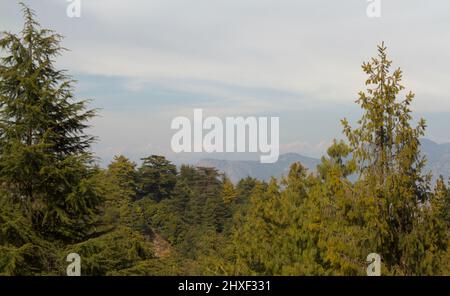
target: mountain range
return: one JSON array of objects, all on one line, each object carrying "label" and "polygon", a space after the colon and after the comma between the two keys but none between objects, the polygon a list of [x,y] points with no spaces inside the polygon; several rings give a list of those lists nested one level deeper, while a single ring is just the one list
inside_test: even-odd
[{"label": "mountain range", "polygon": [[[267,181],[272,177],[278,178],[288,173],[290,165],[295,162],[300,162],[311,171],[315,170],[316,166],[320,163],[320,159],[304,156],[297,153],[287,153],[280,155],[277,162],[269,164],[256,161],[224,160],[209,158],[198,161],[196,165],[203,167],[214,167],[219,171],[226,174],[232,182],[236,183],[241,179],[249,176],[258,179]],[[431,171],[435,180],[440,175],[447,179],[450,177],[450,143],[439,144],[428,139],[421,139],[421,149],[422,153],[427,159],[427,164],[425,168],[425,172]]]}]

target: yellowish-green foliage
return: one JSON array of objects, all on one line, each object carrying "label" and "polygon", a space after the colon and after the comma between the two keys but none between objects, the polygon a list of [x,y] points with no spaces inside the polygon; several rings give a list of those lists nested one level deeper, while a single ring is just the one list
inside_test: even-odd
[{"label": "yellowish-green foliage", "polygon": [[258,185],[252,192],[249,204],[236,215],[234,230],[231,241],[233,256],[229,256],[229,265],[221,264],[228,274],[254,274],[277,275],[288,274],[365,275],[367,266],[366,257],[371,253],[379,253],[382,259],[382,275],[418,275],[449,274],[449,211],[448,190],[443,180],[439,180],[434,192],[430,190],[430,176],[423,171],[425,161],[420,152],[420,137],[424,135],[425,123],[422,119],[415,128],[411,126],[412,117],[410,107],[414,96],[411,92],[400,98],[404,88],[401,84],[402,73],[399,68],[391,73],[391,62],[387,57],[386,48],[383,44],[378,47],[378,56],[362,66],[363,70],[368,76],[366,83],[367,90],[359,93],[358,103],[364,111],[356,129],[352,129],[346,119],[342,121],[348,142],[334,142],[318,167],[316,174],[307,176],[298,164],[293,165],[287,177],[280,182],[273,180],[267,185]]},{"label": "yellowish-green foliage", "polygon": [[[383,259],[383,265],[385,273],[404,275],[422,274],[422,272],[413,262],[411,249],[415,247],[410,241],[413,236],[416,240],[420,239],[419,229],[426,220],[427,207],[432,198],[430,188],[430,177],[424,174],[423,169],[425,161],[420,154],[420,137],[424,135],[425,123],[422,118],[416,127],[411,126],[412,117],[410,107],[415,94],[407,93],[404,98],[400,98],[403,87],[401,69],[396,69],[391,73],[391,62],[387,57],[386,48],[383,44],[378,47],[378,57],[363,65],[364,72],[368,75],[366,92],[360,92],[357,102],[364,111],[358,128],[352,129],[344,119],[344,130],[353,153],[353,158],[357,162],[359,178],[354,187],[357,202],[361,225],[367,230],[368,236],[360,238],[366,241],[369,252],[379,253]],[[429,252],[429,246],[422,245],[422,252]],[[440,271],[432,268],[430,273],[437,273]],[[433,250],[434,255],[439,250]]]},{"label": "yellowish-green foliage", "polygon": [[40,28],[30,8],[24,7],[25,25],[20,35],[5,33],[0,40],[0,46],[5,52],[0,61],[0,275],[64,275],[67,266],[66,255],[73,252],[81,254],[83,275],[323,275],[364,275],[367,267],[366,257],[370,253],[379,253],[382,259],[382,275],[450,275],[450,187],[441,177],[433,190],[430,178],[423,170],[425,162],[421,155],[419,138],[424,135],[425,123],[422,119],[413,127],[410,106],[414,96],[411,92],[403,96],[402,73],[399,69],[392,71],[384,43],[378,47],[378,56],[361,66],[367,75],[366,90],[359,93],[358,103],[364,112],[355,129],[346,120],[342,121],[347,141],[335,141],[314,172],[309,172],[299,163],[294,163],[285,177],[265,183],[248,177],[235,184],[212,168],[182,166],[178,168],[163,156],[154,155],[144,158],[140,167],[123,156],[118,156],[104,169],[95,166],[88,150],[93,138],[83,132],[95,111],[86,110],[86,101],[73,102],[72,81],[64,72],[54,69],[53,59],[63,49],[59,46],[60,36]]},{"label": "yellowish-green foliage", "polygon": [[119,227],[111,231],[98,237],[90,239],[74,245],[70,246],[64,250],[62,260],[68,253],[76,253],[80,255],[82,259],[82,275],[106,275],[118,272],[132,268],[137,264],[143,264],[143,261],[153,258],[153,248],[152,243],[145,239],[142,234],[127,227]]},{"label": "yellowish-green foliage", "polygon": [[322,268],[315,262],[318,250],[312,245],[311,234],[308,230],[304,206],[307,200],[311,184],[314,180],[313,176],[308,176],[306,171],[300,163],[294,163],[288,175],[280,184],[274,179],[268,184],[258,184],[253,190],[247,212],[241,214],[236,225],[232,240],[236,256],[233,266],[233,274],[250,274],[259,275],[263,274],[278,275],[313,274],[320,273]]},{"label": "yellowish-green foliage", "polygon": [[224,177],[223,182],[223,186],[222,193],[223,199],[226,204],[228,204],[236,200],[237,194],[235,190],[234,186],[230,180],[226,177]]},{"label": "yellowish-green foliage", "polygon": [[345,161],[351,151],[349,147],[342,142],[335,142],[328,150],[329,157],[322,158],[322,162],[318,167],[318,182],[313,188],[307,205],[308,229],[314,236],[320,255],[320,263],[323,267],[325,274],[342,275],[358,275],[363,273],[365,264],[364,260],[366,255],[363,243],[367,238],[367,234],[359,221],[363,212],[353,191],[353,184],[348,180],[348,176],[355,171],[354,161]]}]

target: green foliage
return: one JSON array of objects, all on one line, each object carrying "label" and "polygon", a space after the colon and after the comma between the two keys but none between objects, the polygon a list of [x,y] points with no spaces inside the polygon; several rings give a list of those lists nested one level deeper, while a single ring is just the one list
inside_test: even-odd
[{"label": "green foliage", "polygon": [[176,167],[162,156],[153,155],[143,159],[143,165],[139,169],[139,183],[140,195],[144,197],[150,197],[156,201],[160,201],[170,196],[176,183]]},{"label": "green foliage", "polygon": [[232,237],[236,255],[231,273],[236,274],[275,275],[312,274],[316,266],[309,264],[314,254],[306,247],[308,243],[308,235],[305,231],[305,222],[303,218],[303,206],[307,198],[310,178],[301,164],[296,163],[291,166],[289,175],[281,182],[285,189],[282,190],[274,179],[268,184],[258,184],[252,191],[249,209],[238,218],[238,224]]},{"label": "green foliage", "polygon": [[364,275],[367,267],[366,256],[371,253],[379,253],[382,258],[382,274],[404,275],[435,274],[448,274],[449,259],[448,190],[441,179],[434,192],[430,191],[430,176],[422,172],[426,160],[421,156],[419,138],[424,135],[425,123],[422,119],[415,128],[411,126],[412,117],[410,107],[414,94],[408,93],[404,99],[399,100],[400,93],[404,88],[401,84],[402,73],[399,68],[390,74],[391,61],[386,56],[386,48],[383,43],[379,48],[378,57],[363,65],[364,72],[368,75],[366,92],[361,92],[358,101],[364,112],[357,129],[352,129],[347,121],[343,119],[344,131],[349,143],[335,141],[317,169],[317,174],[307,176],[300,165],[293,165],[287,177],[280,182],[272,180],[268,186],[257,185],[252,192],[249,203],[237,212],[229,251],[232,255],[227,256],[227,263],[217,259],[216,269],[226,274],[257,274],[272,275],[301,274]]},{"label": "green foliage", "polygon": [[128,269],[141,262],[153,258],[153,251],[152,244],[145,239],[141,233],[131,231],[132,229],[125,227],[118,227],[117,229],[99,237],[90,239],[74,245],[70,246],[64,250],[63,257],[70,253],[78,253],[82,259],[82,271],[83,275],[107,275],[111,273],[119,272],[124,269]]},{"label": "green foliage", "polygon": [[237,197],[237,194],[235,189],[234,186],[230,180],[230,179],[225,176],[222,181],[223,185],[222,194],[224,203],[229,204],[235,202]]},{"label": "green foliage", "polygon": [[158,203],[144,206],[147,216],[153,228],[175,246],[177,246],[180,252],[185,256],[192,259],[196,258],[199,250],[204,248],[204,242],[198,239],[206,233],[213,236],[218,233],[225,231],[226,223],[231,217],[230,210],[221,194],[223,191],[223,187],[216,170],[208,168],[196,168],[183,166],[177,179],[177,183],[173,190],[173,197],[162,200]]},{"label": "green foliage", "polygon": [[73,96],[73,81],[66,73],[55,68],[53,59],[62,53],[61,36],[40,27],[29,7],[23,6],[25,25],[20,34],[3,33],[0,43],[2,54],[0,62],[0,275],[64,275],[67,267],[66,256],[73,252],[81,255],[82,275],[364,275],[366,271],[366,258],[369,253],[379,253],[382,258],[382,275],[450,275],[450,187],[441,177],[432,191],[430,175],[423,172],[425,160],[421,155],[419,138],[424,135],[425,122],[421,119],[416,127],[411,126],[412,117],[410,107],[414,94],[408,93],[402,100],[401,69],[391,72],[384,44],[378,46],[378,56],[361,67],[368,76],[366,91],[360,93],[357,102],[364,111],[357,128],[351,128],[346,119],[342,121],[347,142],[334,141],[314,173],[310,173],[299,163],[294,163],[285,177],[265,183],[248,177],[235,184],[212,168],[183,166],[179,169],[163,156],[153,155],[144,159],[140,167],[123,156],[118,156],[104,169],[95,166],[89,148],[94,138],[84,133],[88,121],[96,112],[86,109],[86,101],[76,101]]},{"label": "green foliage", "polygon": [[123,156],[115,156],[113,160],[109,165],[107,170],[101,171],[100,170],[96,178],[98,190],[101,195],[105,197],[105,201],[102,207],[103,216],[102,217],[104,225],[126,225],[130,227],[134,224],[132,220],[134,212],[134,208],[132,204],[136,196],[137,190],[137,178],[136,165]]},{"label": "green foliage", "polygon": [[0,196],[0,275],[25,275],[40,274],[55,267],[55,255],[52,249],[52,245],[39,237],[33,230],[29,219],[23,213],[19,205],[11,203],[2,192]]},{"label": "green foliage", "polygon": [[312,247],[317,253],[316,262],[321,266],[323,274],[342,275],[363,275],[365,271],[365,258],[368,254],[364,245],[366,241],[372,239],[361,223],[363,215],[367,213],[364,208],[360,205],[360,201],[354,193],[353,184],[347,179],[355,170],[355,161],[348,159],[351,149],[342,142],[335,142],[328,150],[328,157],[324,157],[318,167],[318,181],[311,190],[310,196],[306,205],[306,218],[309,222],[307,228],[312,238],[313,243]]},{"label": "green foliage", "polygon": [[20,35],[5,32],[0,42],[0,47],[4,53],[0,63],[0,180],[12,199],[21,201],[32,220],[34,228],[48,238],[69,240],[78,239],[87,233],[91,221],[91,215],[100,201],[89,182],[91,157],[87,151],[93,138],[82,131],[87,127],[86,121],[95,115],[93,110],[86,111],[86,101],[73,102],[72,81],[64,72],[56,69],[53,64],[53,58],[61,54],[62,49],[59,44],[61,37],[49,30],[42,29],[34,19],[34,14],[28,7],[23,6],[25,25]]},{"label": "green foliage", "polygon": [[410,106],[415,94],[410,92],[400,101],[398,97],[404,88],[401,84],[402,74],[401,69],[396,69],[391,75],[390,70],[391,63],[386,54],[386,48],[383,44],[378,47],[378,57],[369,62],[363,64],[363,70],[369,76],[365,85],[372,86],[365,92],[361,92],[358,102],[365,111],[357,129],[352,130],[346,121],[343,121],[345,133],[353,150],[353,156],[358,164],[358,170],[361,177],[355,185],[355,192],[358,197],[357,202],[362,206],[360,219],[361,224],[373,235],[366,238],[371,249],[382,256],[384,265],[389,273],[410,275],[417,274],[417,270],[410,262],[411,245],[406,243],[412,235],[416,235],[416,227],[424,214],[426,205],[430,200],[430,177],[422,173],[425,161],[420,152],[420,137],[424,135],[425,122],[422,118],[416,127],[412,127],[410,123],[412,119]]}]

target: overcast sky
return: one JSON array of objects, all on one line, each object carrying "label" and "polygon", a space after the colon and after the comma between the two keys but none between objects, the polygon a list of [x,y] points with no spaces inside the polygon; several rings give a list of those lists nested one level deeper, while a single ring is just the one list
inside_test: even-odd
[{"label": "overcast sky", "polygon": [[[281,152],[296,152],[311,156],[321,156],[333,138],[341,138],[340,118],[347,117],[354,122],[359,116],[358,106],[354,104],[358,91],[363,90],[365,77],[361,70],[360,64],[376,54],[376,45],[385,40],[394,66],[403,68],[405,88],[416,93],[414,108],[416,117],[423,116],[428,122],[427,137],[438,142],[450,142],[450,0],[382,0],[381,18],[369,18],[366,13],[368,2],[364,0],[335,1],[331,0],[129,0],[81,0],[81,18],[69,18],[66,14],[67,0],[30,0],[25,2],[34,9],[42,25],[66,36],[62,45],[71,50],[58,60],[58,66],[68,70],[78,80],[77,95],[81,98],[94,98],[93,107],[101,108],[100,116],[92,122],[91,132],[100,138],[93,150],[107,161],[115,154],[122,153],[136,160],[150,154],[164,154],[173,159],[195,160],[199,155],[172,155],[169,141],[175,131],[170,130],[171,119],[179,115],[192,116],[193,108],[203,108],[206,115],[225,116],[280,116]],[[0,29],[15,32],[21,29],[22,19],[17,1],[0,0]],[[233,156],[215,155],[221,157],[251,158],[254,156]]]}]

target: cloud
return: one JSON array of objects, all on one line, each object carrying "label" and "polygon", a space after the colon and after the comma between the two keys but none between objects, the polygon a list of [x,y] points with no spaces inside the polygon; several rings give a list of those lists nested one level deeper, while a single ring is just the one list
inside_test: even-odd
[{"label": "cloud", "polygon": [[[178,0],[166,1],[156,1],[83,1],[84,17],[75,25],[84,28],[69,41],[73,52],[62,61],[70,68],[85,73],[100,75],[117,75],[130,77],[139,81],[172,80],[200,81],[197,88],[207,89],[201,85],[206,81],[226,85],[255,88],[263,87],[300,94],[313,93],[310,104],[318,100],[347,102],[363,85],[364,78],[359,67],[362,62],[375,54],[375,45],[382,40],[386,40],[396,64],[408,70],[404,75],[418,94],[417,109],[450,109],[450,100],[443,100],[450,95],[450,91],[446,86],[449,76],[447,69],[450,63],[450,39],[443,38],[450,21],[443,18],[450,7],[446,1],[435,1],[433,5],[424,5],[419,1],[383,1],[383,18],[374,20],[365,15],[366,1],[356,0],[343,2],[331,1],[196,1],[188,3]],[[423,97],[441,98],[441,105],[429,104]],[[224,91],[216,87],[218,96]]]},{"label": "cloud", "polygon": [[[312,94],[309,104],[315,104],[317,100],[332,102],[351,102],[355,93],[361,89],[364,80],[359,65],[376,53],[375,45],[382,40],[386,40],[396,64],[404,67],[408,86],[418,93],[416,109],[429,111],[446,109],[450,112],[450,90],[446,85],[449,78],[448,69],[450,65],[450,38],[445,38],[450,21],[446,15],[450,8],[448,1],[439,0],[425,6],[422,1],[383,1],[383,13],[381,19],[371,19],[366,16],[367,1],[358,0],[342,1],[240,0],[199,0],[187,2],[182,0],[118,1],[104,1],[98,0],[82,1],[82,19],[71,19],[64,15],[67,2],[58,0],[28,1],[36,10],[40,17],[43,13],[45,23],[66,35],[65,45],[72,50],[60,59],[61,65],[73,71],[86,74],[123,76],[135,80],[130,86],[157,81],[198,81],[196,88],[211,91],[202,85],[206,81],[218,84],[252,88],[267,88],[299,94]],[[216,87],[217,96],[227,90]],[[441,99],[439,106],[429,103],[431,97],[435,103]],[[9,5],[11,10],[18,10],[14,5]]]},{"label": "cloud", "polygon": [[[71,49],[58,60],[59,65],[80,77],[81,95],[96,98],[96,104],[104,108],[97,131],[107,147],[122,147],[122,142],[144,148],[149,142],[156,143],[164,150],[168,130],[160,126],[170,123],[170,119],[181,114],[191,115],[193,108],[204,108],[210,115],[229,116],[265,114],[281,116],[281,124],[286,120],[286,113],[297,111],[299,117],[317,118],[327,122],[323,109],[351,110],[358,91],[364,88],[364,77],[360,64],[376,54],[376,44],[384,40],[388,46],[390,56],[404,71],[404,86],[417,94],[414,111],[431,114],[450,111],[450,89],[447,85],[450,80],[450,40],[448,36],[450,1],[436,0],[431,3],[420,0],[382,1],[382,18],[372,20],[366,16],[367,0],[334,1],[330,0],[194,0],[127,0],[82,0],[82,18],[70,20],[65,13],[67,2],[60,0],[29,0],[43,25],[65,35],[64,46]],[[334,138],[335,126],[310,124],[308,138],[304,138],[310,147],[298,145],[298,150],[324,151],[318,143]],[[13,1],[3,1],[0,13],[1,26],[16,31],[21,28],[20,7]],[[285,143],[294,143],[299,130],[293,123],[283,129]],[[113,138],[110,126],[118,126],[123,138]],[[135,128],[135,124],[159,127],[157,131],[146,132],[145,128]],[[137,133],[147,140],[135,140]]]}]

